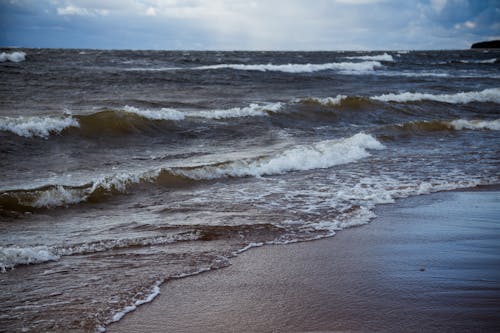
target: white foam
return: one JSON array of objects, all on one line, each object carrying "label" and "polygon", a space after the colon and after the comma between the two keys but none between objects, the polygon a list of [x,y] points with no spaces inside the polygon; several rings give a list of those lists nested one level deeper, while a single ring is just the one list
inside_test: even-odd
[{"label": "white foam", "polygon": [[394,61],[393,57],[389,54],[387,53],[383,53],[385,54],[377,55],[372,55],[360,56],[356,56],[346,57],[348,59],[371,60],[374,61],[383,61],[392,62]]},{"label": "white foam", "polygon": [[344,99],[345,99],[349,96],[343,95],[338,95],[335,97],[316,98],[314,97],[295,100],[300,102],[303,101],[312,101],[326,106],[333,105],[340,105]]},{"label": "white foam", "polygon": [[18,265],[22,265],[31,264],[41,263],[49,261],[55,261],[60,258],[58,254],[53,253],[48,247],[44,246],[36,246],[34,247],[0,247],[0,271],[5,272],[7,268],[12,268]]},{"label": "white foam", "polygon": [[313,64],[284,64],[280,65],[270,64],[255,64],[251,65],[237,64],[224,64],[214,65],[195,67],[194,69],[202,70],[221,69],[230,69],[252,71],[276,71],[290,73],[307,73],[326,70],[337,70],[350,73],[359,72],[366,72],[373,71],[375,68],[383,66],[379,61],[366,61],[364,62],[343,62],[335,63]]},{"label": "white foam", "polygon": [[233,255],[237,255],[241,253],[245,252],[252,248],[259,247],[263,246],[265,244],[261,242],[255,243],[257,242],[252,242],[250,243],[244,247],[234,252],[233,251]]},{"label": "white foam", "polygon": [[337,165],[353,162],[359,159],[369,156],[367,149],[382,149],[385,147],[371,135],[359,133],[351,137],[338,140],[328,140],[309,145],[298,146],[270,156],[246,160],[240,160],[229,162],[225,164],[213,166],[205,166],[193,169],[178,169],[172,170],[172,172],[192,179],[213,179],[227,177],[262,176],[266,175],[281,174],[289,171],[312,170],[310,169],[328,168]]},{"label": "white foam", "polygon": [[427,100],[456,104],[463,104],[473,102],[491,102],[500,103],[500,88],[492,88],[479,91],[462,92],[454,94],[440,94],[418,93],[407,92],[396,94],[386,94],[372,97],[370,99],[387,102],[407,102]]},{"label": "white foam", "polygon": [[20,62],[25,61],[26,52],[17,52],[7,53],[3,52],[1,53],[0,54],[0,62],[10,61],[13,62]]},{"label": "white foam", "polygon": [[[151,302],[160,294],[160,288],[159,286],[161,285],[162,281],[156,281],[152,288],[150,292],[145,298],[136,300],[132,305],[128,306],[127,306],[120,311],[114,314],[112,318],[108,323],[108,324],[119,321],[120,320],[128,313],[136,310],[138,306]],[[102,326],[98,328],[102,331],[103,328],[105,332],[105,330]]]},{"label": "white foam", "polygon": [[129,106],[125,106],[124,109],[125,112],[136,114],[142,117],[153,120],[172,120],[176,121],[185,119],[185,115],[181,112],[174,109],[168,108],[163,108],[159,110],[145,110],[139,109],[135,107]]},{"label": "white foam", "polygon": [[457,130],[468,129],[477,130],[477,129],[500,130],[500,119],[488,121],[484,120],[469,120],[459,119],[457,120],[451,121],[450,124],[453,128]]},{"label": "white foam", "polygon": [[182,232],[184,233],[161,236],[134,238],[110,239],[106,239],[98,241],[86,243],[67,245],[59,247],[54,247],[50,250],[56,254],[62,256],[66,256],[78,254],[84,254],[97,253],[115,249],[120,249],[139,246],[165,245],[183,241],[189,241],[198,240],[200,237],[199,233],[190,233]]},{"label": "white foam", "polygon": [[79,127],[79,124],[77,120],[71,117],[47,117],[37,116],[25,117],[21,116],[19,117],[4,117],[0,118],[0,131],[8,131],[20,136],[29,137],[37,136],[38,137],[46,138],[53,133],[58,134],[63,130],[70,127]]},{"label": "white foam", "polygon": [[75,204],[84,201],[86,198],[86,196],[82,194],[81,190],[72,189],[68,189],[61,185],[59,185],[46,191],[43,191],[41,194],[34,202],[31,206],[38,208],[47,207],[54,207],[67,205],[71,204]]},{"label": "white foam", "polygon": [[471,63],[488,64],[492,64],[497,62],[497,58],[490,58],[492,59],[476,60],[460,60],[461,63]]},{"label": "white foam", "polygon": [[256,116],[267,116],[269,112],[277,112],[283,107],[283,103],[277,102],[278,103],[257,104],[253,103],[246,107],[239,108],[239,107],[223,110],[218,110],[196,111],[190,112],[186,114],[190,117],[194,117],[213,119],[221,119],[234,118]]}]

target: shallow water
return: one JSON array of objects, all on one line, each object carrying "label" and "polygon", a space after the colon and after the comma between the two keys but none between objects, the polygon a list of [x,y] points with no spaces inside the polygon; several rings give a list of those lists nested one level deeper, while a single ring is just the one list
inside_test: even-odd
[{"label": "shallow water", "polygon": [[0,229],[1,300],[3,329],[10,331],[76,330],[89,331],[100,329],[154,294],[162,281],[228,265],[228,259],[243,249],[265,243],[285,243],[331,236],[338,230],[371,221],[375,205],[392,202],[397,198],[477,185],[499,183],[500,148],[500,82],[499,51],[355,52],[186,52],[25,49],[25,60],[0,62]]}]

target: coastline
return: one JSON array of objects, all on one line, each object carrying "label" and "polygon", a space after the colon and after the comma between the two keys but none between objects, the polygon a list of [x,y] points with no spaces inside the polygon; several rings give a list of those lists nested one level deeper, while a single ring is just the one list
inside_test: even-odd
[{"label": "coastline", "polygon": [[270,245],[247,251],[232,259],[230,267],[195,276],[172,281],[161,286],[161,295],[152,302],[127,315],[121,320],[108,326],[108,332],[302,332],[306,331],[405,332],[454,332],[477,331],[491,332],[500,330],[500,264],[500,186],[486,186],[477,188],[437,193],[401,199],[394,204],[382,205],[376,209],[377,218],[367,225],[339,232],[335,237],[316,241],[274,246]]}]

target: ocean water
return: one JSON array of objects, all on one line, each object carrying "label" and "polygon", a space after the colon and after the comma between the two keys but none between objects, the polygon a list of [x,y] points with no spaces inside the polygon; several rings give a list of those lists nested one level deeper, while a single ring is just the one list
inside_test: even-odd
[{"label": "ocean water", "polygon": [[140,305],[153,300],[167,281],[230,265],[230,258],[252,247],[268,244],[283,244],[333,236],[339,230],[370,223],[375,205],[391,203],[399,198],[461,188],[500,183],[500,52],[492,50],[343,52],[194,52],[27,49],[0,51],[0,323],[1,332],[98,332]]}]

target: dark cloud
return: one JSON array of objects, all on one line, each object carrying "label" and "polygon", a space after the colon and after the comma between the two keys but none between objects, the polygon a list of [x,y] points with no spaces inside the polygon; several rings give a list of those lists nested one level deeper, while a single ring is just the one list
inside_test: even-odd
[{"label": "dark cloud", "polygon": [[471,42],[499,35],[500,9],[497,0],[474,1],[460,0],[424,0],[418,1],[384,0],[319,0],[312,2],[296,0],[214,0],[210,1],[194,0],[185,1],[163,0],[105,0],[0,0],[0,44],[33,47],[122,48],[143,49],[295,49],[419,49],[466,48]]}]

